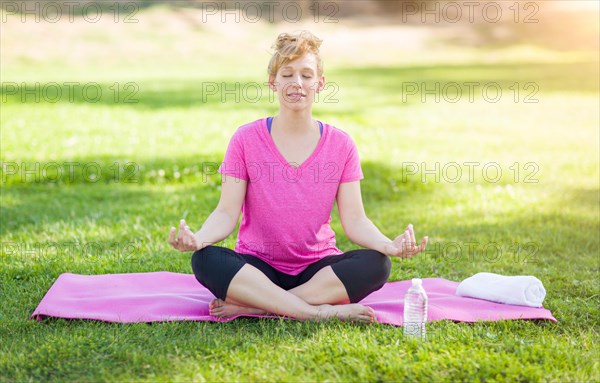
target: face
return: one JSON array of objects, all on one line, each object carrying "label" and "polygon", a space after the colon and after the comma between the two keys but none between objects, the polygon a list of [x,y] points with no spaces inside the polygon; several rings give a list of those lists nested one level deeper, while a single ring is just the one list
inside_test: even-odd
[{"label": "face", "polygon": [[277,93],[280,105],[280,108],[287,108],[298,111],[311,107],[315,98],[315,94],[319,92],[323,89],[325,80],[323,76],[318,76],[317,69],[317,59],[314,54],[309,53],[286,64],[279,69],[276,76],[269,78],[269,87]]}]

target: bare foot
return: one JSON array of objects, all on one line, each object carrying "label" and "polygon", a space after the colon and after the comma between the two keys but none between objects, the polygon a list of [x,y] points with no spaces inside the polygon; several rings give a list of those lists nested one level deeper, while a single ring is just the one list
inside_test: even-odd
[{"label": "bare foot", "polygon": [[265,311],[260,309],[242,306],[234,305],[236,304],[229,303],[217,298],[211,301],[209,305],[209,311],[210,315],[221,317],[229,317],[237,315],[246,314],[250,314],[265,315],[270,314]]},{"label": "bare foot", "polygon": [[376,321],[374,310],[372,308],[358,304],[348,304],[334,305],[324,304],[318,306],[317,320],[324,319],[338,318],[343,321],[349,321],[367,323],[372,323]]}]

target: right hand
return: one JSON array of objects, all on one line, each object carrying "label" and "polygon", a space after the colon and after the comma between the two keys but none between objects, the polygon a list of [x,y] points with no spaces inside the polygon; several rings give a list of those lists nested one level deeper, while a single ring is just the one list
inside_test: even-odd
[{"label": "right hand", "polygon": [[176,234],[176,227],[171,227],[168,242],[177,250],[182,252],[191,251],[195,251],[200,249],[197,238],[195,237],[193,233],[187,225],[183,218],[180,222],[178,237]]}]

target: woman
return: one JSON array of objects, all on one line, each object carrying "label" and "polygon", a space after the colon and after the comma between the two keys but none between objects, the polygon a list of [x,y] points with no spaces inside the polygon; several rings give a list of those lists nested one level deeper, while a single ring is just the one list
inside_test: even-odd
[{"label": "woman", "polygon": [[[376,319],[373,310],[357,303],[372,292],[381,288],[387,280],[391,266],[390,256],[411,257],[426,249],[427,237],[417,247],[412,224],[392,241],[380,232],[364,213],[359,182],[363,176],[355,143],[348,133],[312,118],[312,107],[316,94],[323,89],[325,82],[319,50],[321,40],[305,30],[296,34],[280,34],[274,45],[275,51],[269,63],[269,86],[278,96],[279,112],[276,116],[260,119],[238,128],[231,139],[219,171],[222,175],[222,188],[219,204],[195,235],[182,219],[178,230],[171,228],[168,242],[179,251],[193,251],[192,267],[197,280],[217,297],[210,304],[210,315],[225,317],[240,314],[262,314],[271,313],[293,317],[302,320],[339,319],[370,323]],[[335,235],[329,224],[334,200],[336,200],[343,229],[351,241],[365,248],[344,252],[336,248]],[[235,250],[212,245],[228,237],[235,229],[240,213],[243,213]]]}]

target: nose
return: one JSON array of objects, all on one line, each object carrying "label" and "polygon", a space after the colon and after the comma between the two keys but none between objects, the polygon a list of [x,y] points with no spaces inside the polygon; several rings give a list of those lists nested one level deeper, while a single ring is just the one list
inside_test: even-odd
[{"label": "nose", "polygon": [[293,92],[302,92],[303,94],[302,89],[303,89],[302,84],[300,81],[300,79],[295,77],[291,83],[289,83],[287,87],[288,93]]}]

